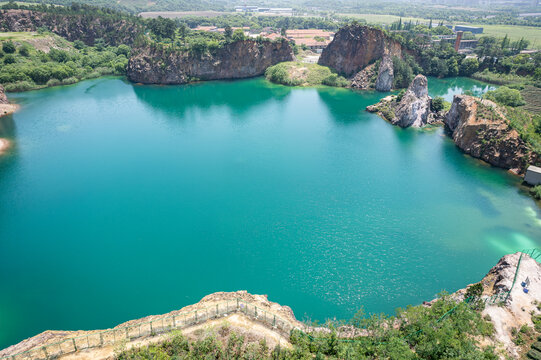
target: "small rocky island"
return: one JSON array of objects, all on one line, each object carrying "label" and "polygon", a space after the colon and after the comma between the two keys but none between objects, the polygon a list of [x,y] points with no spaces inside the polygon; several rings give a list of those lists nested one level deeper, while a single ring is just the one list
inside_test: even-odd
[{"label": "small rocky island", "polygon": [[417,75],[412,82],[406,91],[402,96],[392,95],[388,96],[381,100],[378,104],[367,107],[367,111],[376,113],[393,124],[404,128],[409,127],[420,127],[433,123],[442,122],[443,118],[443,114],[432,110],[432,99],[428,94],[428,85],[427,78],[422,75]]},{"label": "small rocky island", "polygon": [[367,107],[367,111],[376,113],[389,122],[404,128],[411,127],[421,127],[432,124],[444,124],[446,132],[460,149],[471,156],[482,160],[492,165],[509,170],[518,175],[522,175],[529,164],[537,165],[541,164],[541,155],[536,152],[521,138],[519,133],[509,125],[506,109],[489,100],[466,95],[456,95],[448,112],[434,110],[432,106],[432,100],[428,93],[428,86],[426,77],[422,75],[417,75],[403,95],[391,95],[384,98],[378,103]]}]

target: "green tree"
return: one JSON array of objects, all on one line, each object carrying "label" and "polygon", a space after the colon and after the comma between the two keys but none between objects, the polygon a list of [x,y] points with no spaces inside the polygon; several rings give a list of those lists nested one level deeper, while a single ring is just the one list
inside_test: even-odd
[{"label": "green tree", "polygon": [[488,91],[485,95],[486,98],[496,102],[500,104],[514,107],[524,105],[525,103],[521,95],[519,90],[513,89],[503,86],[497,89],[492,91]]},{"label": "green tree", "polygon": [[21,56],[28,57],[30,54],[30,46],[28,44],[24,44],[19,47],[18,51]]},{"label": "green tree", "polygon": [[461,76],[470,76],[479,70],[479,63],[477,59],[475,58],[464,58],[461,62],[459,71]]},{"label": "green tree", "polygon": [[445,105],[444,99],[441,97],[435,97],[432,101],[431,105],[433,111],[438,112],[442,111],[444,109]]},{"label": "green tree", "polygon": [[4,64],[12,64],[16,62],[16,61],[15,57],[11,54],[6,54],[3,60]]},{"label": "green tree", "polygon": [[232,41],[241,41],[246,39],[244,32],[242,29],[237,29],[233,32],[232,37]]},{"label": "green tree", "polygon": [[16,48],[13,42],[11,41],[7,41],[2,44],[2,48],[3,52],[7,54],[11,54],[15,53],[16,49]]},{"label": "green tree", "polygon": [[231,27],[232,26],[226,25],[224,34],[226,39],[228,41],[232,39],[233,31]]}]

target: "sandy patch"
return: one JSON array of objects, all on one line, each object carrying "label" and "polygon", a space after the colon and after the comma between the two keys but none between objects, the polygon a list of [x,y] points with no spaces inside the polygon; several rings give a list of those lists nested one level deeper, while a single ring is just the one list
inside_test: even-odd
[{"label": "sandy patch", "polygon": [[10,147],[10,142],[6,139],[4,139],[0,138],[0,155],[1,155],[8,150],[7,149]]},{"label": "sandy patch", "polygon": [[18,105],[12,104],[0,104],[0,117],[14,113],[19,108]]}]

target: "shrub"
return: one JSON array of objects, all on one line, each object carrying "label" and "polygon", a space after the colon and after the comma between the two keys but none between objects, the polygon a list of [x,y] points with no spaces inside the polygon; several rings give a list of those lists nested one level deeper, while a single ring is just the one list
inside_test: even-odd
[{"label": "shrub", "polygon": [[348,80],[343,77],[336,74],[330,74],[322,80],[322,84],[324,85],[338,87],[345,87],[349,84]]},{"label": "shrub", "polygon": [[48,55],[51,60],[58,62],[65,62],[69,60],[69,54],[65,51],[53,48],[49,51]]},{"label": "shrub", "polygon": [[289,77],[288,72],[284,65],[280,64],[278,64],[268,68],[265,72],[265,75],[268,80],[275,83],[282,84],[288,84],[289,82]]},{"label": "shrub", "polygon": [[[530,189],[530,193],[535,199],[540,200],[541,200],[541,185],[538,185]],[[537,322],[534,322],[537,331],[538,328],[541,333],[541,319],[537,319]],[[539,322],[539,326],[538,324]]]},{"label": "shrub", "polygon": [[75,40],[73,44],[74,48],[80,50],[86,47],[86,46],[83,41],[79,40]]},{"label": "shrub", "polygon": [[21,56],[28,57],[30,54],[30,46],[26,44],[23,44],[23,45],[19,47],[18,51]]},{"label": "shrub", "polygon": [[11,54],[15,53],[16,49],[16,48],[13,42],[11,41],[7,41],[2,44],[2,48],[3,52],[7,54]]},{"label": "shrub", "polygon": [[406,93],[406,89],[402,89],[397,95],[397,102],[400,102],[405,94]]},{"label": "shrub", "polygon": [[475,58],[464,58],[461,63],[459,71],[460,75],[465,76],[470,76],[479,70],[479,63],[477,59]]},{"label": "shrub", "polygon": [[524,105],[525,103],[521,95],[519,90],[513,89],[503,86],[493,91],[488,91],[485,95],[486,98],[494,101],[500,104],[514,107]]},{"label": "shrub", "polygon": [[11,54],[7,54],[4,58],[3,62],[7,65],[8,64],[12,64],[16,62],[16,61],[15,57]]},{"label": "shrub", "polygon": [[444,110],[445,106],[445,102],[443,98],[441,97],[436,97],[432,100],[431,107],[432,105],[432,110],[436,112],[440,112],[440,111]]},{"label": "shrub", "polygon": [[36,88],[35,84],[29,81],[18,81],[18,82],[7,84],[5,86],[5,90],[9,92],[15,92],[26,91],[31,90]]}]

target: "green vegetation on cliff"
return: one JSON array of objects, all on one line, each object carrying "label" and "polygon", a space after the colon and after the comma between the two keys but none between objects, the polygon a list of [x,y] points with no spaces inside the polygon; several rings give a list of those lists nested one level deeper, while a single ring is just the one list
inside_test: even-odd
[{"label": "green vegetation on cliff", "polygon": [[[418,359],[479,359],[494,360],[498,358],[491,347],[482,347],[479,343],[479,339],[484,336],[491,336],[493,332],[492,324],[481,316],[480,312],[465,303],[457,304],[446,295],[428,307],[422,306],[411,306],[406,309],[397,309],[397,316],[373,315],[367,318],[361,311],[349,322],[328,323],[329,332],[319,332],[308,335],[300,331],[293,330],[289,338],[294,347],[290,349],[277,347],[271,350],[264,341],[248,343],[245,338],[234,333],[224,335],[223,327],[214,333],[211,332],[196,341],[189,341],[181,335],[177,333],[163,343],[137,349],[126,350],[119,353],[117,360],[168,359],[329,359],[391,359],[395,360]],[[349,325],[351,330],[363,331],[365,335],[353,338],[340,338],[337,328],[343,325]]]},{"label": "green vegetation on cliff", "polygon": [[270,81],[279,84],[294,86],[315,86],[322,85],[340,87],[345,87],[349,85],[349,81],[333,72],[327,67],[316,64],[296,62],[283,62],[268,68],[265,73],[266,78]]},{"label": "green vegetation on cliff", "polygon": [[2,49],[0,53],[0,81],[7,91],[23,91],[58,85],[72,84],[81,80],[93,78],[105,75],[125,75],[130,49],[127,45],[121,45],[117,47],[107,46],[99,39],[94,47],[89,47],[80,41],[70,42],[53,34],[9,33],[14,36],[4,35],[0,41]]}]

